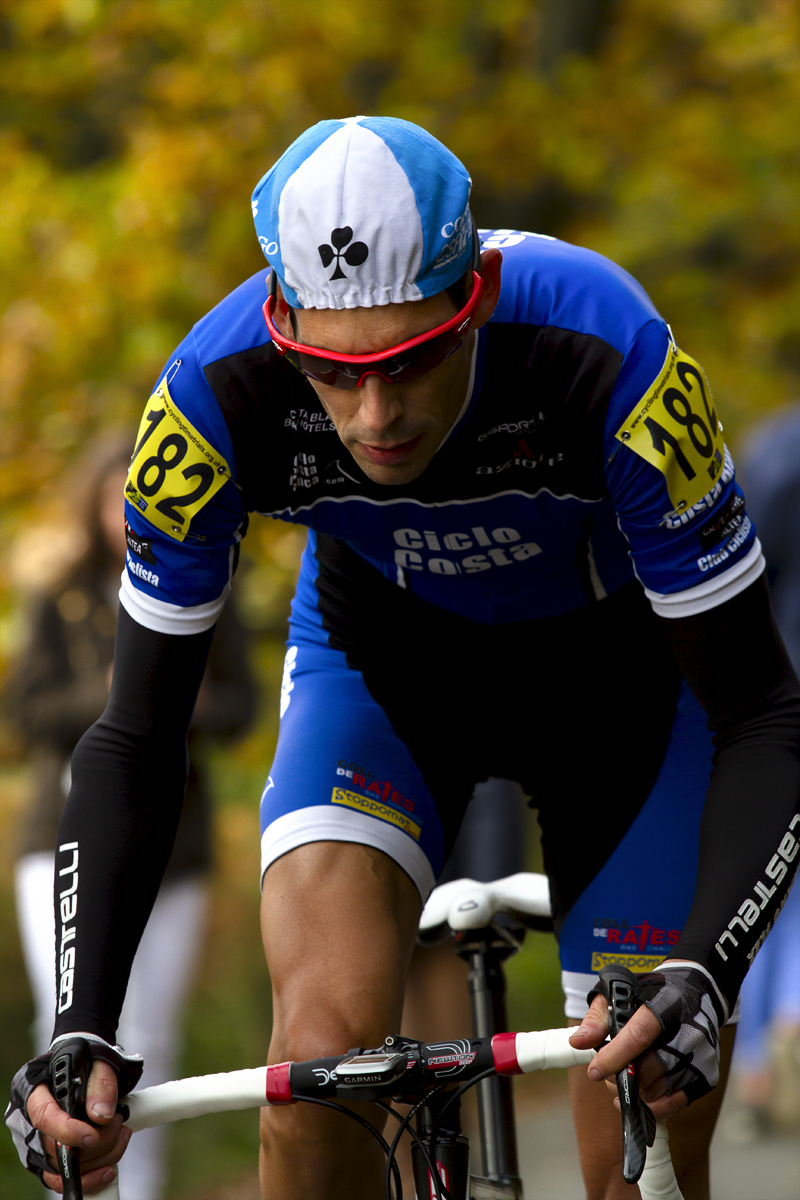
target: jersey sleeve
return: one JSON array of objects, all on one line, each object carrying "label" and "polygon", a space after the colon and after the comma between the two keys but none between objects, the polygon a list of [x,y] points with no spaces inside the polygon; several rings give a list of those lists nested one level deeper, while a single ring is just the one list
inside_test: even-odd
[{"label": "jersey sleeve", "polygon": [[120,594],[121,603],[136,622],[158,633],[197,634],[211,627],[216,621],[227,597],[245,524],[245,512],[236,480],[236,464],[230,438],[215,398],[198,364],[193,335],[189,335],[160,379],[144,410],[125,487],[125,511],[127,550]]},{"label": "jersey sleeve", "polygon": [[687,617],[712,609],[746,589],[764,571],[764,560],[723,436],[715,403],[701,366],[677,347],[666,324],[657,319],[642,326],[625,357],[609,404],[604,439],[606,483],[618,516],[619,527],[628,541],[635,570],[657,615],[669,618]]}]

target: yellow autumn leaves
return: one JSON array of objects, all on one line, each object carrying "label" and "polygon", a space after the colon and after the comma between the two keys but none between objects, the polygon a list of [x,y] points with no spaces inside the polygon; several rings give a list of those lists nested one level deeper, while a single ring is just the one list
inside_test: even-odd
[{"label": "yellow autumn leaves", "polygon": [[2,348],[3,487],[12,530],[28,517],[95,430],[110,425],[134,425],[163,361],[202,313],[263,262],[249,220],[248,198],[254,183],[294,136],[317,119],[368,111],[405,117],[423,124],[461,156],[474,179],[474,208],[480,224],[533,228],[588,245],[623,263],[648,288],[684,347],[704,364],[730,427],[792,395],[800,340],[797,317],[800,240],[796,193],[797,8],[788,0],[539,0],[149,0],[17,0],[5,3],[1,69],[7,117],[4,133]]}]

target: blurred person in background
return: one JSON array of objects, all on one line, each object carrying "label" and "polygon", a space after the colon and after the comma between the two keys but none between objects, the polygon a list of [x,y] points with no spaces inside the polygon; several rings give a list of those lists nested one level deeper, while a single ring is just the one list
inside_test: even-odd
[{"label": "blurred person in background", "polygon": [[[127,528],[124,519],[123,490],[133,438],[117,433],[98,440],[88,451],[75,539],[80,555],[56,584],[39,597],[33,613],[28,644],[16,666],[8,697],[12,716],[29,745],[34,780],[29,804],[24,812],[15,881],[19,929],[36,1011],[33,1038],[37,1055],[50,1045],[55,1004],[53,878],[58,822],[70,784],[72,751],[83,733],[103,713],[109,694],[118,604],[119,579],[125,563]],[[210,740],[240,734],[253,717],[256,695],[248,660],[245,631],[232,604],[220,619],[189,732],[190,767],[181,819],[166,876],[137,953],[119,1028],[119,1042],[140,1049],[146,1059],[143,1084],[155,1084],[173,1078],[180,1023],[202,938],[212,856],[211,799],[203,754]],[[162,1194],[166,1174],[164,1129],[141,1132],[120,1168],[121,1200],[154,1200]]]},{"label": "blurred person in background", "polygon": [[[735,1057],[738,1096],[745,1106],[744,1136],[752,1136],[761,1125],[800,1129],[800,887],[795,886],[744,982],[741,993],[741,1014]],[[800,402],[758,426],[744,455],[743,473],[750,509],[757,524],[767,564],[776,619],[795,670],[800,671]]]}]

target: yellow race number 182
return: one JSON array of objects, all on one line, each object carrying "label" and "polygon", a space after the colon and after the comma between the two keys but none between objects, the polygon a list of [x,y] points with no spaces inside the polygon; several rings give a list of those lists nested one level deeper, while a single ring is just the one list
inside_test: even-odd
[{"label": "yellow race number 182", "polygon": [[616,433],[616,438],[654,466],[664,475],[669,496],[675,512],[681,512],[693,505],[708,493],[721,471],[724,463],[724,446],[722,430],[702,367],[672,343],[659,375]]},{"label": "yellow race number 182", "polygon": [[192,518],[231,477],[229,464],[183,415],[173,402],[165,377],[150,397],[141,422],[125,488],[126,498],[156,527],[176,540],[183,541],[188,533]]}]

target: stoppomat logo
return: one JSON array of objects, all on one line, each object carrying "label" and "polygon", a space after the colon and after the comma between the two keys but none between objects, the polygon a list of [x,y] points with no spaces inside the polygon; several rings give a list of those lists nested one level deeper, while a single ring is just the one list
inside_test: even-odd
[{"label": "stoppomat logo", "polygon": [[380,803],[375,799],[338,787],[334,787],[332,793],[331,800],[333,804],[343,805],[363,812],[372,817],[391,823],[416,840],[420,840],[421,826],[413,821],[403,813]]},{"label": "stoppomat logo", "polygon": [[598,972],[603,968],[609,966],[623,966],[635,973],[644,973],[656,970],[663,960],[664,955],[643,955],[600,953],[593,953],[591,963],[591,972]]}]

